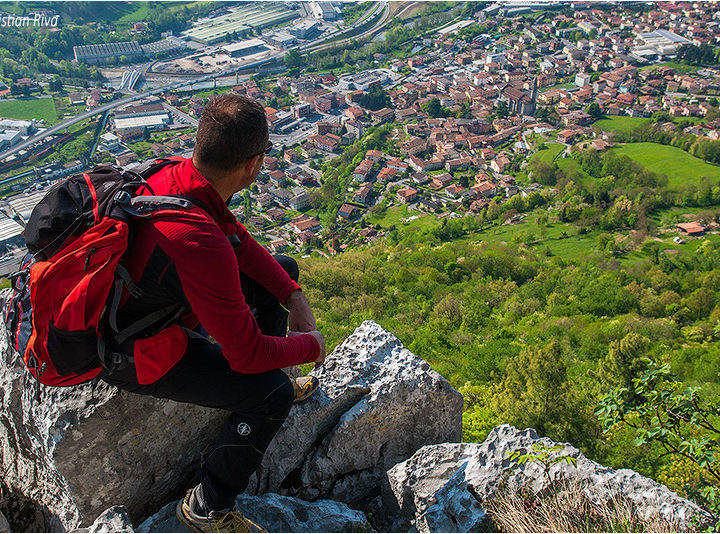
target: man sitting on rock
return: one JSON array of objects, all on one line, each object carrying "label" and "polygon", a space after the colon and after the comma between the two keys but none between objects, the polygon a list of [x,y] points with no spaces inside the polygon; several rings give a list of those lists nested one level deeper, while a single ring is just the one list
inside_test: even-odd
[{"label": "man sitting on rock", "polygon": [[197,207],[184,214],[165,216],[138,222],[125,267],[139,289],[124,302],[118,314],[119,328],[176,304],[183,325],[209,336],[214,342],[179,327],[166,328],[161,336],[134,338],[134,361],[120,363],[103,379],[127,391],[230,411],[231,416],[201,466],[200,484],[189,490],[177,509],[178,518],[193,531],[257,531],[259,527],[232,509],[237,495],[245,489],[250,476],[260,465],[264,452],[286,418],[294,401],[310,394],[317,386],[316,379],[303,378],[293,381],[280,369],[303,363],[324,363],[326,342],[317,330],[313,313],[297,283],[298,267],[292,258],[272,256],[261,247],[238,222],[227,206],[233,194],[250,186],[257,177],[270,144],[265,110],[256,100],[236,95],[223,95],[212,100],[201,114],[193,157],[163,168],[148,179],[149,194],[188,196]]}]

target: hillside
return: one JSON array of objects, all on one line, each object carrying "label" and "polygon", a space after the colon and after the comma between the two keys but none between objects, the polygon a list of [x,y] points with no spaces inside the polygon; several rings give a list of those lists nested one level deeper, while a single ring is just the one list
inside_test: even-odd
[{"label": "hillside", "polygon": [[[521,226],[492,227],[508,229],[505,241],[491,241],[492,230],[479,230],[475,219],[465,218],[422,229],[412,224],[395,229],[385,241],[332,258],[306,258],[301,261],[301,283],[317,311],[319,324],[332,346],[346,336],[364,319],[372,318],[397,335],[405,345],[426,360],[465,395],[464,441],[481,441],[495,424],[507,423],[522,427],[530,426],[554,439],[570,441],[595,460],[616,467],[630,467],[681,492],[685,483],[700,485],[704,476],[687,462],[665,455],[658,445],[633,446],[633,433],[620,429],[603,436],[600,423],[593,413],[602,395],[613,388],[626,385],[644,368],[643,357],[669,365],[683,383],[701,387],[706,397],[716,396],[720,390],[717,378],[720,368],[720,240],[716,234],[671,247],[662,239],[625,232],[601,237],[573,236],[557,239],[555,223],[547,224],[546,237],[532,246],[513,238],[524,234]],[[580,247],[584,240],[595,244],[581,253],[558,256],[549,253],[552,241]],[[633,253],[607,247],[613,242],[632,244]],[[444,242],[452,229],[455,242]],[[598,244],[611,237],[599,251]]]}]

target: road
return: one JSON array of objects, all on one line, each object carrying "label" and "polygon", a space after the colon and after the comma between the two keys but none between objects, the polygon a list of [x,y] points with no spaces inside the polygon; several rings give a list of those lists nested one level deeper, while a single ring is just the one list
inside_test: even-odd
[{"label": "road", "polygon": [[[314,43],[298,47],[299,50],[310,51],[314,52],[337,47],[350,42],[351,40],[361,38],[376,31],[384,26],[388,21],[390,13],[390,6],[389,2],[385,2],[382,7],[383,11],[378,21],[368,30],[359,34],[351,36],[347,38],[325,44],[319,43]],[[355,29],[367,20],[370,15],[370,9],[348,29],[344,29],[337,33],[342,34]],[[374,5],[371,9],[374,15],[375,11]],[[329,34],[328,39],[335,37]]]},{"label": "road", "polygon": [[242,70],[267,63],[269,59],[264,60],[219,73],[209,74],[193,80],[179,82],[133,95],[127,96],[66,119],[42,132],[37,134],[5,151],[0,154],[0,160],[17,153],[22,150],[27,148],[51,135],[61,132],[70,126],[94,116],[124,105],[140,100],[144,98],[162,93],[168,90],[177,89],[200,82],[231,74],[238,70]]},{"label": "road", "polygon": [[163,107],[170,113],[178,116],[185,120],[190,125],[197,128],[199,121],[181,110],[169,104],[163,103]]},{"label": "road", "polygon": [[[124,97],[64,120],[57,124],[0,153],[0,161],[29,147],[50,136],[60,132],[73,125],[99,114],[107,112],[119,107],[169,90],[181,88],[196,83],[230,75],[237,71],[244,70],[267,63],[276,59],[280,55],[269,57],[260,61],[240,66],[221,72],[210,74],[188,81],[187,80],[175,83],[170,83],[166,86],[142,92],[137,94]],[[337,46],[354,39],[360,38],[378,31],[388,22],[391,10],[389,2],[384,2],[382,15],[376,24],[368,30],[362,33],[340,41],[334,42],[316,49],[318,50]],[[354,29],[376,11],[377,2],[350,28]],[[297,47],[298,50],[308,50],[312,47],[317,47],[317,43]],[[414,2],[403,7],[396,15],[400,15],[406,10],[413,6]],[[143,72],[147,71],[148,65],[143,67]],[[349,30],[342,30],[343,34]],[[333,37],[329,35],[325,40]]]}]

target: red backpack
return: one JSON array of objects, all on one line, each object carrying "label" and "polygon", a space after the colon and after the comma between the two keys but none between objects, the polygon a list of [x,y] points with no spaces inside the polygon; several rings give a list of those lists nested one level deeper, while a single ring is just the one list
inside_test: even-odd
[{"label": "red backpack", "polygon": [[106,338],[111,335],[117,340],[127,339],[134,333],[164,319],[173,319],[183,310],[163,309],[118,332],[115,319],[123,288],[136,295],[139,290],[120,263],[131,241],[133,220],[186,212],[194,207],[196,201],[180,196],[137,195],[142,186],[151,191],[145,179],[166,165],[178,163],[177,159],[156,160],[140,174],[108,166],[97,167],[88,173],[71,177],[55,185],[35,208],[24,230],[28,251],[20,270],[11,276],[13,293],[7,307],[5,317],[11,344],[21,355],[29,372],[41,383],[54,386],[69,386],[92,380],[105,368],[110,368],[118,355],[106,348]]}]

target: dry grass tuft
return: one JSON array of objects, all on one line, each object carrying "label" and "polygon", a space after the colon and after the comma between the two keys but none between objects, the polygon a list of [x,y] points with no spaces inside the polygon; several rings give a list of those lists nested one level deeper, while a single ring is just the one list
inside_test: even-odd
[{"label": "dry grass tuft", "polygon": [[560,481],[537,494],[529,490],[518,492],[503,490],[498,493],[495,498],[484,503],[484,507],[499,532],[521,532],[534,533],[557,532],[678,532],[678,527],[658,518],[647,520],[640,517],[634,504],[626,498],[618,495],[608,502],[598,503],[591,501],[579,482]]}]

